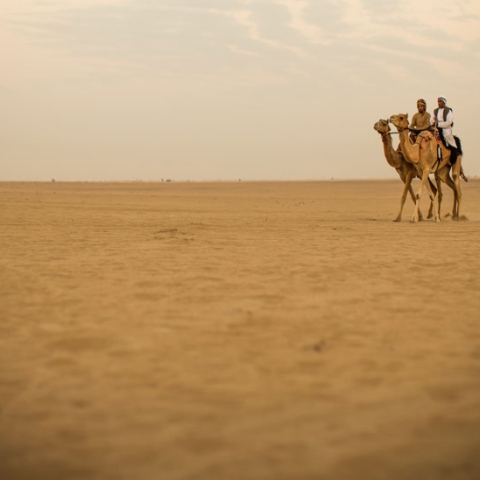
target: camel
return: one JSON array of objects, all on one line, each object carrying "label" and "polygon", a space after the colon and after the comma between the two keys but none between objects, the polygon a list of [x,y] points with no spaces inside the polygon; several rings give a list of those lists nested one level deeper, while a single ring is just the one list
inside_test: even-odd
[{"label": "camel", "polygon": [[[404,188],[402,194],[399,213],[398,214],[394,221],[396,222],[400,222],[405,201],[409,192],[414,204],[416,203],[416,198],[411,184],[413,179],[419,176],[416,167],[405,160],[403,155],[400,150],[395,150],[392,145],[392,140],[390,132],[390,128],[388,120],[381,119],[375,123],[373,128],[380,134],[384,150],[384,154],[388,164],[396,170],[400,178],[404,184]],[[431,204],[429,211],[428,218],[433,217],[433,204]],[[436,188],[429,180],[432,189],[436,194]],[[422,214],[419,209],[419,219],[422,220]]]},{"label": "camel", "polygon": [[[460,219],[460,206],[462,196],[460,186],[460,177],[462,172],[461,165],[461,155],[458,156],[457,160],[453,166],[449,163],[451,152],[439,141],[432,135],[423,138],[421,144],[412,144],[409,139],[408,130],[408,114],[399,114],[390,116],[390,122],[398,129],[401,148],[406,161],[415,166],[421,178],[420,186],[416,194],[416,203],[414,213],[411,221],[416,223],[419,219],[419,205],[423,188],[427,187],[431,201],[434,201],[435,194],[428,181],[429,173],[434,173],[438,187],[441,181],[447,184],[454,191],[454,201],[452,218],[456,220]],[[434,206],[434,213],[435,221],[440,221],[440,214],[442,195],[439,189],[438,209]],[[437,160],[437,145],[441,150],[441,159]],[[450,170],[452,171],[452,178],[449,176]]]}]

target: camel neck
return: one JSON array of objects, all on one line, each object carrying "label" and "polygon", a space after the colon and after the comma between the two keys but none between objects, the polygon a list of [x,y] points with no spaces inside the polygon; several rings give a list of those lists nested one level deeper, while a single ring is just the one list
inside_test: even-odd
[{"label": "camel neck", "polygon": [[386,159],[390,166],[394,168],[400,168],[401,162],[398,157],[398,153],[393,149],[392,140],[390,132],[381,134],[384,150],[384,154]]},{"label": "camel neck", "polygon": [[398,129],[400,142],[401,146],[402,152],[406,160],[410,163],[418,163],[418,145],[412,145],[408,138],[408,129]]}]

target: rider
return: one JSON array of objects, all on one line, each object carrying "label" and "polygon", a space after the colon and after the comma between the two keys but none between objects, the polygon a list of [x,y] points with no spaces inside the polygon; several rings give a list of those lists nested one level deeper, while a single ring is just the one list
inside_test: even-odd
[{"label": "rider", "polygon": [[417,102],[417,106],[418,112],[413,115],[409,128],[411,131],[410,137],[413,142],[420,143],[422,138],[422,137],[429,136],[428,130],[431,128],[431,115],[426,110],[426,101],[423,99],[419,99]]},{"label": "rider", "polygon": [[[450,163],[453,165],[456,161],[458,155],[462,155],[461,146],[457,144],[456,140],[452,133],[453,121],[453,110],[446,105],[447,101],[444,96],[438,96],[438,108],[434,109],[434,113],[431,120],[432,124],[439,132],[442,139],[451,152]],[[464,173],[462,164],[460,176],[466,181],[468,180]]]},{"label": "rider", "polygon": [[446,145],[452,149],[457,150],[457,145],[454,137],[452,132],[453,122],[453,113],[452,109],[446,106],[447,101],[444,96],[438,96],[438,108],[434,109],[434,114],[431,121],[435,128],[437,128],[445,141]]}]

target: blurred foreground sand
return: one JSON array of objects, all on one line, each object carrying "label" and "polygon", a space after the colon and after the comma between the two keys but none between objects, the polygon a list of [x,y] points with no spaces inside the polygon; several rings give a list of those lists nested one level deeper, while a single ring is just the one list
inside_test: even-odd
[{"label": "blurred foreground sand", "polygon": [[[0,479],[116,480],[316,480],[479,479],[480,471],[480,180],[463,183],[463,211],[470,221],[410,224],[413,203],[408,198],[402,223],[394,223],[402,187],[399,180],[344,182],[135,183],[0,183]],[[445,188],[443,213],[451,209],[451,193]]]}]

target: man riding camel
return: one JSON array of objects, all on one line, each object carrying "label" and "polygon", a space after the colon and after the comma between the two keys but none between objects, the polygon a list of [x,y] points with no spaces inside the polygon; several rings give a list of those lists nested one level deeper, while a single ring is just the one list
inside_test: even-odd
[{"label": "man riding camel", "polygon": [[[446,105],[447,101],[444,96],[438,96],[438,108],[434,109],[434,112],[431,121],[433,127],[438,130],[440,136],[446,147],[450,149],[451,153],[450,162],[453,165],[456,161],[458,155],[463,155],[460,144],[457,145],[457,141],[452,132],[453,122],[453,110]],[[466,181],[468,180],[464,173],[462,164],[460,176]]]},{"label": "man riding camel", "polygon": [[457,145],[454,137],[452,132],[453,122],[453,113],[452,109],[446,106],[447,101],[444,96],[438,96],[438,108],[435,109],[431,122],[434,127],[438,129],[441,135],[445,141],[447,146],[451,148],[457,149]]},{"label": "man riding camel", "polygon": [[410,137],[413,143],[420,143],[422,138],[422,137],[429,136],[428,132],[431,128],[431,115],[426,110],[426,101],[423,99],[419,99],[417,102],[417,106],[418,112],[413,115],[409,128],[411,132]]}]

